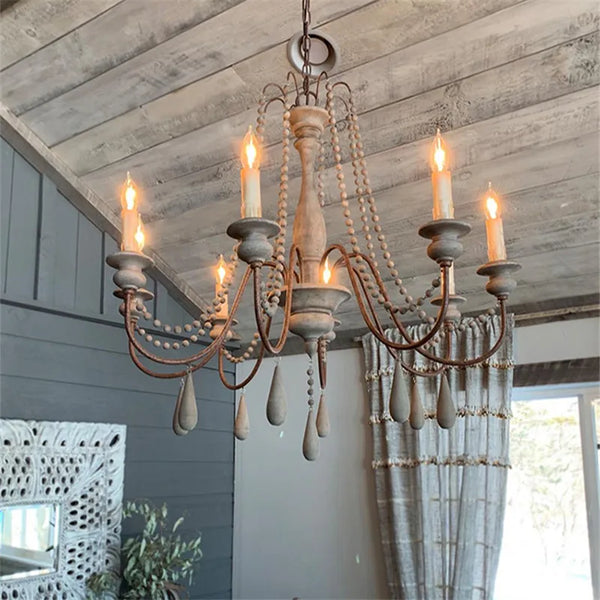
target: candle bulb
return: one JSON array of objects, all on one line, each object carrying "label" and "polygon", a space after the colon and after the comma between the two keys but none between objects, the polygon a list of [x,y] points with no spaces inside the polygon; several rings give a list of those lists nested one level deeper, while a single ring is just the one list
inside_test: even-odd
[{"label": "candle bulb", "polygon": [[430,161],[433,195],[433,220],[454,218],[454,210],[452,198],[451,172],[449,168],[448,152],[446,146],[439,129],[433,141]]},{"label": "candle bulb", "polygon": [[495,261],[506,260],[506,251],[503,230],[503,223],[500,214],[498,196],[492,188],[490,181],[488,188],[485,201],[486,221],[486,228],[488,252],[488,260],[491,262]]},{"label": "candle bulb", "polygon": [[220,255],[216,270],[216,278],[215,295],[218,300],[220,297],[220,292],[223,292],[223,297],[225,302],[217,306],[216,312],[219,317],[228,317],[228,303],[227,292],[224,285],[224,282],[227,271],[226,264],[222,255]]},{"label": "candle bulb", "polygon": [[121,249],[124,251],[129,251],[138,252],[138,243],[136,240],[136,235],[138,228],[137,195],[136,187],[131,177],[129,172],[128,172],[121,196],[121,200],[122,210],[121,214],[122,218],[122,238]]},{"label": "candle bulb", "polygon": [[241,218],[254,217],[262,217],[260,186],[260,172],[259,168],[260,162],[258,141],[252,130],[250,126],[242,143],[241,162],[242,162],[241,177]]},{"label": "candle bulb", "polygon": [[326,259],[323,270],[322,277],[324,283],[327,284],[330,282],[332,273],[328,263],[328,258],[326,258]]},{"label": "candle bulb", "polygon": [[145,241],[145,235],[143,231],[141,215],[138,214],[138,223],[135,235],[135,239],[137,246],[137,250],[141,253],[144,247]]}]

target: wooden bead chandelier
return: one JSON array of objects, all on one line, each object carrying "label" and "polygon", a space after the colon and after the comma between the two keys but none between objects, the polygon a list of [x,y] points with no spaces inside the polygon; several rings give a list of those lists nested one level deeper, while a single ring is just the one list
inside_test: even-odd
[{"label": "wooden bead chandelier", "polygon": [[[462,253],[461,238],[471,230],[470,224],[454,218],[448,153],[439,131],[433,141],[431,155],[433,198],[433,220],[420,228],[419,235],[430,240],[426,253],[439,266],[439,274],[420,298],[411,297],[391,256],[371,186],[352,91],[344,81],[332,82],[324,71],[316,78],[310,60],[310,8],[308,0],[303,0],[303,31],[299,42],[303,61],[300,83],[291,71],[284,85],[267,84],[260,100],[255,134],[251,127],[243,141],[241,178],[242,194],[241,218],[230,225],[226,233],[236,241],[228,263],[220,256],[217,272],[215,299],[192,323],[170,326],[153,319],[144,304],[154,296],[145,289],[145,270],[154,264],[142,251],[145,238],[138,212],[136,186],[128,175],[122,194],[123,240],[121,250],[106,259],[117,270],[114,276],[132,360],[145,374],[160,378],[183,378],[173,420],[174,432],[183,436],[197,424],[197,411],[191,375],[216,356],[222,383],[230,390],[244,389],[256,374],[265,355],[280,355],[290,332],[302,338],[308,358],[308,414],[303,447],[304,457],[313,461],[319,452],[318,439],[330,431],[325,401],[327,345],[335,338],[336,310],[353,294],[337,281],[344,272],[369,330],[397,360],[390,401],[391,416],[400,423],[409,420],[412,426],[419,429],[424,421],[418,417],[420,401],[407,391],[406,376],[440,376],[437,418],[440,427],[452,427],[456,417],[445,372],[450,367],[472,366],[488,360],[500,348],[506,329],[506,299],[517,284],[511,275],[520,265],[507,260],[498,200],[490,185],[486,196],[488,260],[476,273],[488,277],[487,292],[496,298],[496,306],[487,313],[499,312],[501,327],[496,343],[481,355],[461,360],[453,357],[452,332],[466,327],[458,307],[466,300],[454,292],[454,262]],[[259,167],[266,119],[269,108],[281,105],[282,148],[277,220],[262,217]],[[323,211],[325,166],[334,164],[339,196],[350,247],[339,244],[328,245]],[[227,347],[240,303],[249,285],[252,289],[256,332],[247,348],[232,353]],[[291,242],[288,247],[288,168],[291,140],[300,157],[302,174],[300,194],[294,216]],[[277,426],[285,421],[285,388],[277,364],[267,404],[267,418]],[[228,382],[223,366],[225,360],[236,364],[250,358],[257,359],[244,381]],[[401,351],[414,350],[437,366],[425,372],[401,361]],[[246,405],[242,394],[235,426],[236,437],[243,440],[249,432]],[[428,325],[422,338],[414,338],[401,318],[408,314],[412,321],[419,320]],[[142,321],[183,338],[171,343],[145,331]],[[387,337],[379,314],[386,314],[403,339],[396,343]],[[283,314],[279,334],[272,337],[271,324],[276,314]],[[394,285],[391,290],[385,286],[380,261]],[[349,167],[353,175],[353,192],[346,183],[345,172]],[[321,393],[318,414],[314,409],[316,382]],[[351,202],[358,206],[360,225],[352,219]],[[437,316],[429,316],[424,308],[427,302],[436,307]],[[170,358],[155,353],[151,346],[172,352]],[[167,370],[153,371],[151,363],[163,365]],[[342,137],[347,138],[347,147],[342,150]],[[212,342],[202,342],[207,331]],[[320,94],[324,86],[325,98],[322,104]]]}]

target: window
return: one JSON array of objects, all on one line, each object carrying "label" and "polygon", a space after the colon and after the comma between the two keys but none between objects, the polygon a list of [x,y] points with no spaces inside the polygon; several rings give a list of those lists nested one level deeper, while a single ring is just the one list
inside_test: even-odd
[{"label": "window", "polygon": [[595,422],[596,442],[596,446],[598,463],[600,463],[600,398],[595,398],[592,402],[593,418]]},{"label": "window", "polygon": [[598,560],[598,459],[597,436],[599,406],[597,389],[578,390],[561,388],[535,390],[523,388],[514,390],[512,407],[511,436],[511,469],[508,474],[507,500],[502,548],[495,592],[495,600],[528,600],[535,597],[550,600],[563,600],[567,598],[592,599],[597,582],[592,580],[591,560]]}]

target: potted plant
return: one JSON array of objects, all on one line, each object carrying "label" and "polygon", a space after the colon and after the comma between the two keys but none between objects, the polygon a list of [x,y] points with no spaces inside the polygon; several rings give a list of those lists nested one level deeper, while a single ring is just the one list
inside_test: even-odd
[{"label": "potted plant", "polygon": [[[139,516],[144,519],[144,528],[140,534],[125,541],[122,548],[122,592],[119,597],[125,600],[178,600],[185,586],[182,582],[191,583],[195,565],[203,555],[200,548],[201,539],[200,535],[185,542],[177,532],[184,519],[180,516],[171,527],[168,518],[168,510],[166,504],[158,507],[146,501],[130,501],[125,504],[123,515],[125,519]],[[102,598],[104,592],[119,587],[115,575],[108,573],[93,574],[87,581],[88,599]]]}]

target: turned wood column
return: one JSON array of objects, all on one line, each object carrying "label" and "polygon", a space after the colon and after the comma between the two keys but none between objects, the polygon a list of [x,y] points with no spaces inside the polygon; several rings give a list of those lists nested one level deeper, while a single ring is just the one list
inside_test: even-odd
[{"label": "turned wood column", "polygon": [[325,109],[313,106],[299,106],[291,109],[290,122],[292,131],[296,139],[294,144],[299,153],[302,166],[302,178],[300,195],[294,219],[293,236],[293,242],[299,249],[302,259],[301,278],[303,283],[320,283],[319,263],[326,248],[327,239],[325,222],[319,201],[315,183],[315,161],[319,151],[320,139],[328,119],[328,114]]}]

